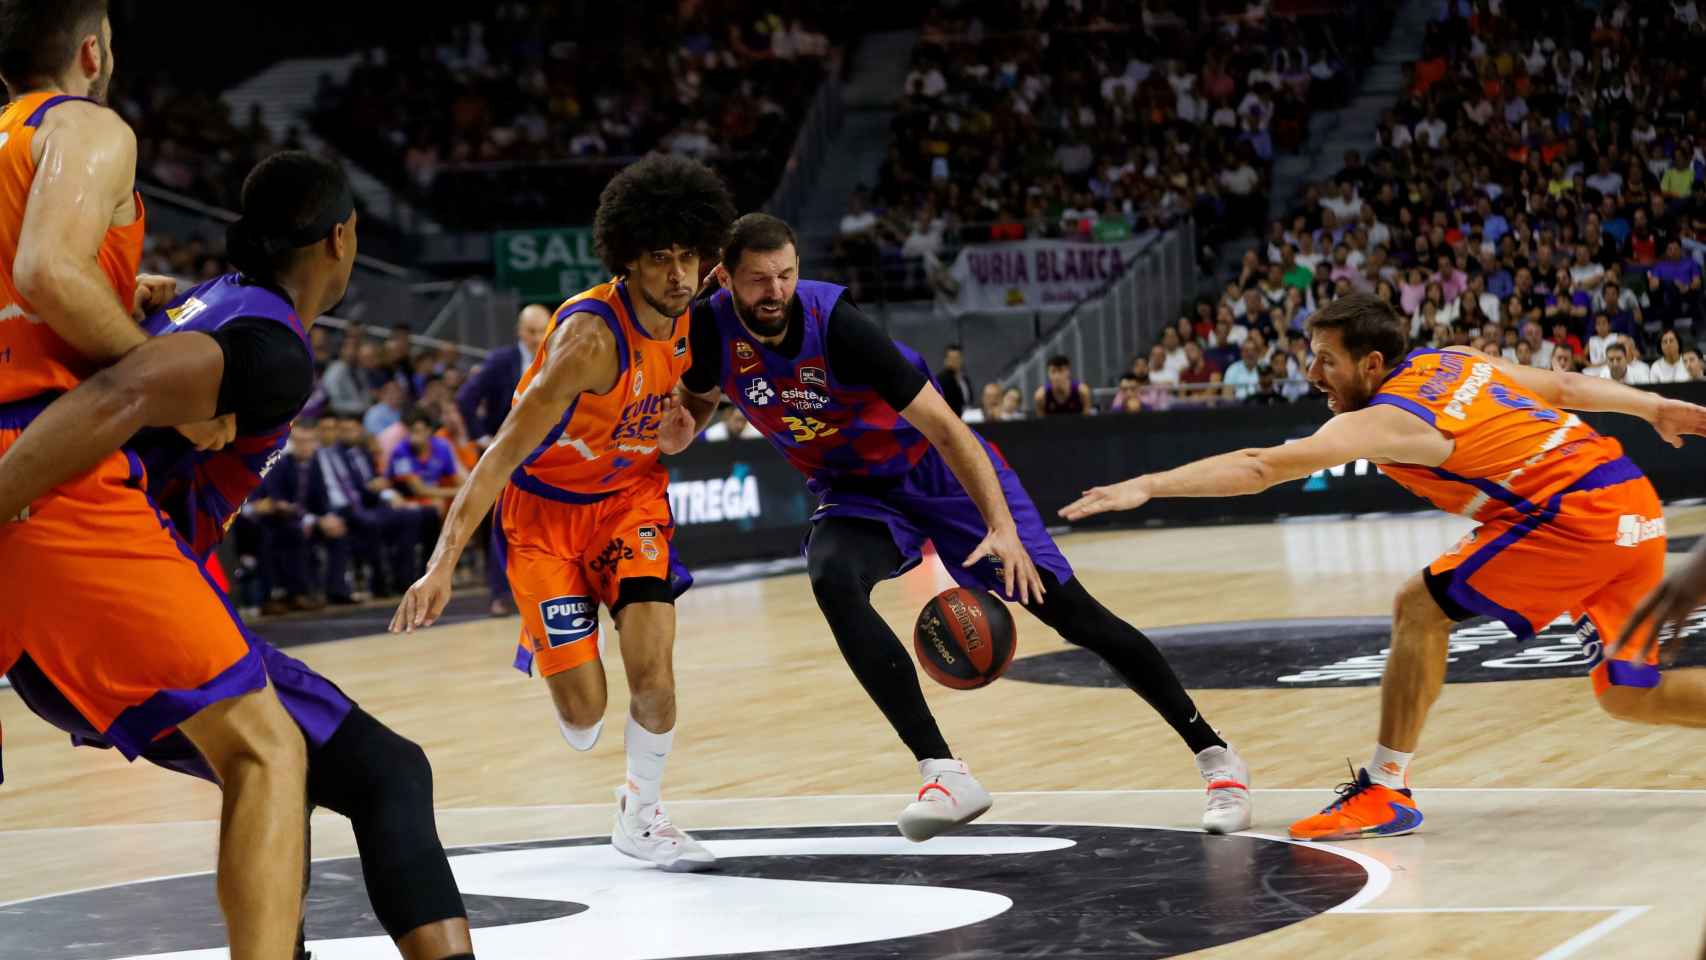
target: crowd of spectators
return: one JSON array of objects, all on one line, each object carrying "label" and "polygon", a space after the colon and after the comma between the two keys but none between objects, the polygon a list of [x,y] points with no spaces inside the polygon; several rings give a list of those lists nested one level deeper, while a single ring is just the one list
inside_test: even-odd
[{"label": "crowd of spectators", "polygon": [[1118,242],[1194,212],[1205,247],[1255,226],[1265,213],[1273,158],[1304,140],[1311,110],[1343,100],[1368,27],[1383,20],[1383,4],[1363,4],[1343,18],[1270,16],[1264,3],[1004,2],[936,5],[928,12],[875,191],[859,191],[839,228],[838,263],[857,288],[880,279],[888,296],[923,296],[934,260],[944,259],[961,244],[1048,237]]},{"label": "crowd of spectators", "polygon": [[[1272,222],[1216,302],[1201,301],[1131,370],[1139,387],[1224,383],[1247,399],[1249,367],[1267,368],[1284,394],[1310,361],[1303,327],[1310,313],[1349,291],[1373,292],[1409,318],[1413,347],[1473,346],[1525,364],[1603,376],[1634,384],[1702,379],[1696,339],[1706,327],[1701,278],[1706,246],[1706,124],[1696,108],[1706,77],[1693,56],[1706,32],[1695,3],[1526,4],[1454,0],[1429,27],[1423,59],[1407,67],[1405,89],[1366,152],[1352,151],[1331,181],[1309,186],[1285,219]],[[1219,403],[1226,391],[1193,389],[1182,398]]]},{"label": "crowd of spectators", "polygon": [[368,49],[342,84],[324,78],[317,96],[315,126],[322,135],[449,225],[467,228],[509,227],[589,221],[601,186],[611,172],[632,158],[659,149],[702,158],[723,172],[745,208],[758,208],[774,188],[815,90],[833,66],[827,27],[847,4],[809,4],[801,0],[683,0],[641,16],[616,16],[594,30],[573,10],[549,4],[506,2],[430,41]]},{"label": "crowd of spectators", "polygon": [[[490,378],[482,373],[517,347],[472,364],[455,349],[416,349],[405,326],[378,340],[355,326],[340,333],[319,324],[310,333],[320,379],[315,394],[292,428],[285,454],[235,520],[232,537],[239,559],[236,593],[242,605],[257,613],[274,614],[398,595],[421,574],[449,503],[490,440],[487,408],[467,385]],[[502,577],[489,552],[468,562],[498,574],[494,602],[503,605]],[[543,333],[543,325],[525,317],[519,329],[523,336]],[[499,423],[508,404],[496,412]]]}]

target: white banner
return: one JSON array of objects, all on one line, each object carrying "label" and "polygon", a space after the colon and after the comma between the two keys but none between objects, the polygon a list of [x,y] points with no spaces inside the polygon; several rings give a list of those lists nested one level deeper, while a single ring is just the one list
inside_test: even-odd
[{"label": "white banner", "polygon": [[963,247],[949,270],[959,294],[947,304],[952,312],[1012,312],[1061,311],[1086,298],[1121,273],[1130,262],[1160,234],[1154,230],[1114,244],[1061,240],[1029,240],[996,244],[980,244]]}]

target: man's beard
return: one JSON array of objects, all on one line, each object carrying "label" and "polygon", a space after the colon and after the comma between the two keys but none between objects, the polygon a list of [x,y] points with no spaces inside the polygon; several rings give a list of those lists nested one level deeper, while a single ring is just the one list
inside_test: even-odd
[{"label": "man's beard", "polygon": [[[750,304],[745,303],[731,291],[732,302],[741,320],[755,333],[762,337],[778,337],[785,333],[788,323],[789,301],[763,300]],[[758,311],[761,306],[780,306],[776,322],[766,322],[762,320]]]},{"label": "man's beard", "polygon": [[655,311],[662,316],[670,318],[678,317],[686,307],[688,301],[684,299],[680,307],[655,298],[642,287],[639,291],[643,300]]}]

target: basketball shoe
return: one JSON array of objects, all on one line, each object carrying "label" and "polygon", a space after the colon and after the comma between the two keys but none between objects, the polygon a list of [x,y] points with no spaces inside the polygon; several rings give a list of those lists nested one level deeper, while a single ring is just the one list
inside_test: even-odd
[{"label": "basketball shoe", "polygon": [[909,840],[921,842],[968,823],[985,813],[994,804],[991,795],[970,773],[966,764],[956,759],[933,759],[920,761],[919,769],[925,780],[915,800],[904,809],[898,820],[899,831]]},{"label": "basketball shoe", "polygon": [[1248,766],[1230,745],[1208,748],[1195,755],[1199,771],[1206,782],[1207,799],[1202,821],[1203,830],[1212,834],[1225,834],[1249,829],[1251,821],[1252,804],[1248,785],[1250,779]]},{"label": "basketball shoe", "polygon": [[661,869],[671,872],[694,872],[714,868],[717,859],[697,841],[672,823],[660,804],[655,807],[649,822],[642,822],[637,812],[639,807],[625,787],[615,788],[618,807],[611,843],[620,852],[633,858],[657,864]]},{"label": "basketball shoe", "polygon": [[1356,772],[1354,780],[1339,786],[1337,800],[1318,814],[1298,821],[1290,827],[1292,839],[1325,841],[1397,836],[1412,833],[1423,823],[1423,817],[1413,800],[1409,788],[1395,789],[1373,782],[1364,768]]}]

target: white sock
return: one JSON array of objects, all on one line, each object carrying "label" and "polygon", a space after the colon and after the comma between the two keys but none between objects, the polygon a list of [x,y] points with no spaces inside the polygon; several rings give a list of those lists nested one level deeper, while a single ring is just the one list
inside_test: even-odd
[{"label": "white sock", "polygon": [[1407,768],[1414,754],[1399,752],[1378,744],[1367,770],[1373,782],[1394,789],[1403,789],[1407,787]]},{"label": "white sock", "polygon": [[661,781],[666,763],[673,744],[674,730],[659,734],[648,731],[630,715],[627,721],[625,736],[627,764],[627,789],[636,806],[633,813],[642,823],[650,820],[661,798]]},{"label": "white sock", "polygon": [[583,752],[591,750],[596,744],[599,738],[604,722],[602,718],[590,728],[578,728],[570,725],[559,716],[559,724],[562,735],[566,742],[576,751]]}]

